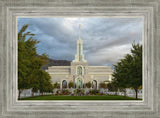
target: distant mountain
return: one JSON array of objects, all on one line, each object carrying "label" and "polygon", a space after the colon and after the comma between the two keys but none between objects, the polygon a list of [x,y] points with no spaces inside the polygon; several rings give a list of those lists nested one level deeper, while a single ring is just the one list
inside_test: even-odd
[{"label": "distant mountain", "polygon": [[49,63],[47,65],[43,65],[42,68],[42,70],[45,70],[49,68],[47,67],[54,66],[70,66],[71,61],[63,60],[59,60],[49,59]]}]

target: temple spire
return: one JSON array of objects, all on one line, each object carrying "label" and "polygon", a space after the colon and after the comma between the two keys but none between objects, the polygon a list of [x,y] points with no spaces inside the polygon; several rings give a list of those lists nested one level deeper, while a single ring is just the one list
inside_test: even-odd
[{"label": "temple spire", "polygon": [[80,37],[80,34],[81,24],[79,24],[79,39],[77,41],[77,54],[75,56],[75,60],[72,61],[74,62],[88,62],[84,59],[83,50],[83,41]]},{"label": "temple spire", "polygon": [[81,24],[79,24],[79,40],[80,38],[80,32]]}]

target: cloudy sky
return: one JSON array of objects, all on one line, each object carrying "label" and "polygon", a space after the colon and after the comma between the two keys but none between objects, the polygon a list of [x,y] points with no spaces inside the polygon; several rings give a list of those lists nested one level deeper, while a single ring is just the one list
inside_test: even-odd
[{"label": "cloudy sky", "polygon": [[74,17],[75,18],[70,17],[66,18],[60,17],[50,17],[46,18],[43,17],[39,18],[18,18],[18,32],[24,24],[29,24],[27,31],[30,31],[35,34],[37,34],[33,37],[41,42],[37,46],[37,50],[38,54],[45,53],[49,55],[49,58],[59,60],[67,60],[71,61],[74,59],[76,52],[76,42],[79,36],[79,24],[81,24],[81,38],[83,41],[83,46],[85,58],[88,61],[89,65],[99,65],[97,66],[106,65],[111,66],[116,63],[119,59],[123,58],[125,54],[129,53],[132,46],[133,40],[137,43],[142,43],[142,30],[143,24],[142,18],[108,18],[96,17],[98,18],[90,17],[80,17],[82,18]]}]

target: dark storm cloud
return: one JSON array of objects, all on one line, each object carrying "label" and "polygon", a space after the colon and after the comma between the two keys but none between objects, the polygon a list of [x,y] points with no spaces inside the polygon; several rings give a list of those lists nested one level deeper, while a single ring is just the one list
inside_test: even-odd
[{"label": "dark storm cloud", "polygon": [[130,52],[131,45],[134,41],[140,43],[142,42],[142,19],[140,18],[19,18],[18,21],[18,29],[20,29],[21,28],[23,24],[30,24],[28,31],[30,31],[36,34],[35,38],[39,40],[40,42],[37,46],[37,50],[39,54],[46,53],[48,54],[50,58],[57,59],[73,60],[76,52],[76,42],[79,36],[78,37],[79,33],[78,26],[80,22],[81,26],[81,30],[80,34],[84,44],[84,53],[86,57],[86,58],[90,65],[111,65],[115,63],[126,54]]}]

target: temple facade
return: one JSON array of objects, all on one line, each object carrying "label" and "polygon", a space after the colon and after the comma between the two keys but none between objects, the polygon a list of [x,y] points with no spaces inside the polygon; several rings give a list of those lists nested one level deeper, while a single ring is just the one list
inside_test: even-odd
[{"label": "temple facade", "polygon": [[[80,36],[80,32],[79,34],[79,38],[77,41],[77,54],[75,55],[75,59],[72,61],[70,66],[55,66],[47,67],[49,68],[45,71],[48,72],[50,74],[51,78],[53,84],[56,83],[56,82],[60,84],[60,88],[63,88],[63,86],[65,83],[68,87],[68,84],[71,80],[74,84],[74,88],[84,88],[86,83],[87,83],[90,81],[92,83],[92,87],[96,88],[97,90],[99,87],[99,83],[104,82],[108,82],[112,81],[112,76],[113,70],[108,66],[89,66],[87,60],[85,60],[85,57],[83,53],[83,41]],[[80,25],[79,28],[80,30]]]}]

